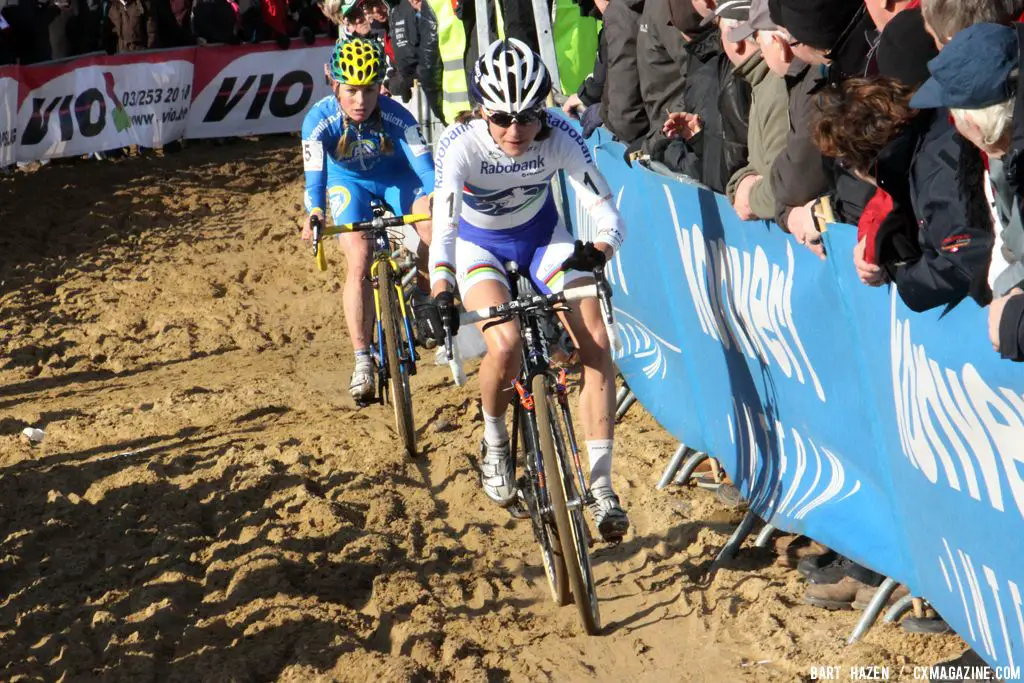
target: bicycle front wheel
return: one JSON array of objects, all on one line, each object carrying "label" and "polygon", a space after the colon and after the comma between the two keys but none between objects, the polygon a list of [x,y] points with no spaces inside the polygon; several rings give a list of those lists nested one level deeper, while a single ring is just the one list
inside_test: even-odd
[{"label": "bicycle front wheel", "polygon": [[568,465],[564,439],[557,421],[557,407],[549,391],[546,375],[538,375],[533,378],[532,387],[538,430],[538,437],[545,473],[544,478],[572,592],[585,631],[589,636],[600,632],[600,614],[590,561],[587,529],[583,515],[583,502],[576,492],[571,470]]},{"label": "bicycle front wheel", "polygon": [[381,320],[384,336],[384,358],[387,364],[390,399],[394,409],[397,430],[404,447],[410,457],[416,456],[416,437],[414,427],[408,366],[402,362],[403,341],[401,332],[403,322],[390,264],[385,261],[378,265],[378,290]]}]

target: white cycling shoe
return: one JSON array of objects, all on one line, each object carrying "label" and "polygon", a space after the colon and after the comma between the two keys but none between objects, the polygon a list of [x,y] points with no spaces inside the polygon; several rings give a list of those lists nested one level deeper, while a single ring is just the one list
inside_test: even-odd
[{"label": "white cycling shoe", "polygon": [[598,530],[605,542],[616,542],[621,540],[629,529],[630,524],[628,516],[621,506],[617,496],[609,486],[599,486],[591,489],[594,500],[589,506]]},{"label": "white cycling shoe", "polygon": [[507,507],[516,500],[515,463],[511,456],[508,442],[495,446],[488,444],[485,440],[481,440],[481,458],[480,463],[481,483],[486,495],[501,507]]},{"label": "white cycling shoe", "polygon": [[374,386],[375,380],[373,362],[369,358],[364,362],[357,362],[352,375],[349,388],[350,394],[357,403],[366,403],[373,399],[374,395]]}]

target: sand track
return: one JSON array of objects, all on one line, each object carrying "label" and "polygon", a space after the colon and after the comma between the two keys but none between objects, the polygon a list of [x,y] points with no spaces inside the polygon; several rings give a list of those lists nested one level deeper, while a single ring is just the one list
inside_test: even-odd
[{"label": "sand track", "polygon": [[[301,178],[294,138],[280,137],[216,147],[202,144],[165,158],[70,164],[0,179],[0,679],[6,681],[468,681],[547,680],[806,681],[811,665],[929,665],[964,649],[957,637],[926,638],[879,626],[854,649],[841,647],[857,616],[801,606],[802,583],[765,552],[745,550],[706,587],[697,580],[739,518],[699,491],[656,492],[654,484],[674,444],[652,419],[636,407],[621,426],[616,483],[632,513],[635,529],[622,545],[595,551],[605,636],[581,637],[573,608],[554,608],[528,529],[485,502],[471,462],[481,426],[473,386],[453,388],[444,370],[424,363],[412,386],[424,457],[412,463],[399,454],[390,408],[354,409],[345,392],[351,365],[341,312],[341,253],[331,249],[332,272],[320,275],[296,238]],[[28,424],[47,429],[44,444],[32,447],[19,433]]]}]

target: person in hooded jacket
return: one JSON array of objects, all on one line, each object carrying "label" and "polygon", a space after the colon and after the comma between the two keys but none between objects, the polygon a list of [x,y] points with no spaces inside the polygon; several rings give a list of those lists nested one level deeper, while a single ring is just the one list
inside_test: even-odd
[{"label": "person in hooded jacket", "polygon": [[669,105],[681,98],[685,84],[688,54],[684,38],[672,24],[671,0],[646,0],[640,20],[637,44],[638,56],[638,72],[641,93],[653,131],[660,131],[669,113]]},{"label": "person in hooded jacket", "polygon": [[[603,97],[607,74],[606,64],[607,60],[607,34],[603,23],[598,36],[598,49],[593,69],[590,75],[584,79],[577,91],[567,98],[562,108],[565,113],[581,122],[584,138],[589,138],[595,130],[603,125],[601,117],[601,102]],[[601,19],[609,3],[608,0],[591,0],[593,1],[580,3],[580,10],[583,15]]]}]

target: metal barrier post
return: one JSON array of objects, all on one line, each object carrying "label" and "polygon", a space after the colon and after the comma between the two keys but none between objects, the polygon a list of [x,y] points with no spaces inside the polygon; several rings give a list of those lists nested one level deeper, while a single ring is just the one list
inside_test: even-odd
[{"label": "metal barrier post", "polygon": [[671,481],[687,453],[690,449],[681,442],[670,460],[670,461],[656,487],[657,490],[663,490]]},{"label": "metal barrier post", "polygon": [[692,476],[698,466],[706,460],[710,459],[710,456],[706,453],[689,449],[690,454],[687,460],[673,482],[677,485],[685,485]]},{"label": "metal barrier post", "polygon": [[756,538],[755,543],[755,547],[762,548],[766,547],[771,538],[772,534],[777,530],[775,526],[767,522]]},{"label": "metal barrier post", "polygon": [[864,636],[874,623],[898,585],[894,579],[887,577],[878,589],[865,610],[861,618],[847,641],[847,645],[851,645],[857,642]]}]

